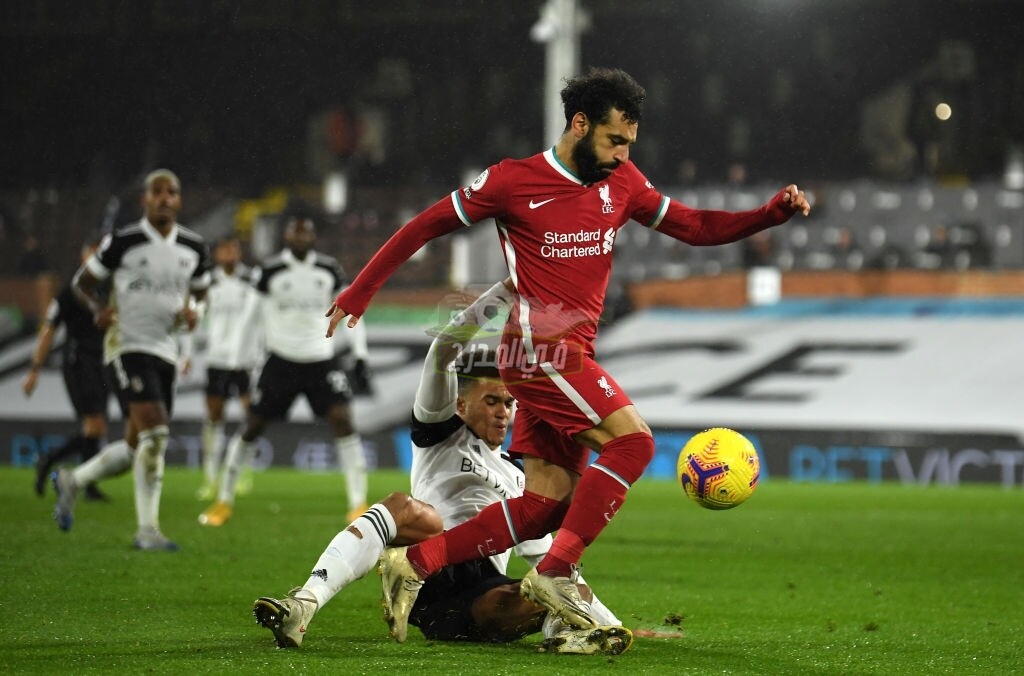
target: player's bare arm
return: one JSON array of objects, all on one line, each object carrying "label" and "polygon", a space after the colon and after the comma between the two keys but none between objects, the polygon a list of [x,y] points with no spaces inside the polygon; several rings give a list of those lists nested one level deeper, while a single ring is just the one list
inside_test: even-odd
[{"label": "player's bare arm", "polygon": [[49,353],[56,330],[54,324],[46,322],[40,331],[37,345],[32,357],[29,371],[22,383],[22,388],[26,398],[31,397],[36,387],[38,379],[39,372]]},{"label": "player's bare arm", "polygon": [[116,317],[114,308],[110,306],[104,306],[99,297],[98,290],[100,281],[83,265],[76,274],[72,284],[72,288],[76,298],[92,312],[96,326],[102,329],[106,329],[112,324]]}]

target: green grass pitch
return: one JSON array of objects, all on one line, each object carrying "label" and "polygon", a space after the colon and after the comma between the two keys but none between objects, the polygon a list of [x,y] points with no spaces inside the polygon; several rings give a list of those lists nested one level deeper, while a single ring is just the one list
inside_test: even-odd
[{"label": "green grass pitch", "polygon": [[[613,658],[537,654],[537,636],[507,646],[428,643],[414,628],[406,645],[389,641],[380,611],[378,578],[373,574],[342,591],[314,620],[301,650],[276,650],[269,632],[253,623],[250,604],[258,595],[278,595],[301,583],[327,543],[343,525],[342,476],[274,470],[257,475],[253,494],[239,499],[235,518],[221,529],[200,528],[195,518],[203,506],[192,497],[200,476],[177,467],[168,471],[163,498],[163,530],[184,548],[178,553],[144,553],[131,550],[134,519],[130,477],[106,481],[112,504],[80,503],[73,530],[62,534],[51,519],[52,491],[44,500],[32,495],[30,470],[0,468],[0,613],[0,665],[4,673],[307,673],[524,674],[629,673],[1000,674],[1024,671],[1024,491],[977,485],[946,489],[863,484],[819,485],[766,481],[748,503],[730,512],[710,512],[696,506],[671,482],[643,480],[631,491],[628,503],[584,558],[584,573],[602,599],[631,627],[682,631],[682,638],[638,638],[630,651]],[[371,476],[371,498],[408,486],[400,472],[380,471]]]}]

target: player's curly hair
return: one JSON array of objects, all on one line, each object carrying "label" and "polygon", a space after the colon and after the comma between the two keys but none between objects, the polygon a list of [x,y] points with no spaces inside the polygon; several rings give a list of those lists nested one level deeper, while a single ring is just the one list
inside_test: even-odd
[{"label": "player's curly hair", "polygon": [[575,113],[581,112],[596,124],[607,123],[612,108],[620,110],[627,121],[639,124],[642,114],[642,109],[646,96],[646,90],[627,73],[619,69],[598,68],[594,67],[585,74],[566,80],[566,85],[561,91],[567,130]]}]

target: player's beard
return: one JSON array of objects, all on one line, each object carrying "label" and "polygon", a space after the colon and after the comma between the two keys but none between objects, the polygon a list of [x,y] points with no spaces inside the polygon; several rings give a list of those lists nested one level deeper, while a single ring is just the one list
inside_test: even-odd
[{"label": "player's beard", "polygon": [[577,142],[572,151],[572,158],[576,166],[580,180],[585,184],[593,184],[605,179],[619,166],[619,162],[599,163],[594,146],[593,128],[586,135]]}]

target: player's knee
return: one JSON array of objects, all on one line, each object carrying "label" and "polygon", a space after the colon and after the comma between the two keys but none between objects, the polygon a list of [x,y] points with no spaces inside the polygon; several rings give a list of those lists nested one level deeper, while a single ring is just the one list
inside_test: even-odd
[{"label": "player's knee", "polygon": [[608,442],[603,447],[598,462],[604,468],[614,472],[631,485],[640,477],[653,458],[655,450],[655,443],[651,433],[637,432],[618,437]]},{"label": "player's knee", "polygon": [[223,421],[224,407],[224,403],[223,399],[217,398],[207,398],[206,402],[207,410],[207,418],[210,422],[217,423]]},{"label": "player's knee", "polygon": [[423,539],[440,535],[444,529],[443,520],[438,512],[431,506],[414,500],[415,505],[414,514],[414,518],[412,522],[419,536]]},{"label": "player's knee", "polygon": [[652,460],[654,456],[656,447],[654,438],[649,429],[647,432],[638,434],[636,438],[639,440],[636,449],[636,455],[638,460],[646,467]]},{"label": "player's knee", "polygon": [[397,523],[400,523],[407,511],[415,508],[411,505],[414,501],[412,497],[406,493],[399,491],[391,493],[378,502],[386,507]]},{"label": "player's knee", "polygon": [[168,414],[163,402],[159,401],[144,401],[142,402],[131,402],[129,405],[130,416],[136,423],[140,430],[152,429],[159,426],[167,426],[169,421]]},{"label": "player's knee", "polygon": [[381,503],[386,505],[390,509],[392,509],[392,505],[404,505],[407,501],[412,499],[410,495],[401,491],[394,491],[381,500]]},{"label": "player's knee", "polygon": [[107,431],[106,418],[101,414],[87,415],[83,418],[82,431],[84,436],[91,437],[106,437]]},{"label": "player's knee", "polygon": [[443,531],[443,521],[437,510],[430,505],[414,498],[403,492],[393,492],[380,501],[388,510],[394,519],[399,533],[403,539],[408,538],[416,540],[423,539],[439,534]]}]

